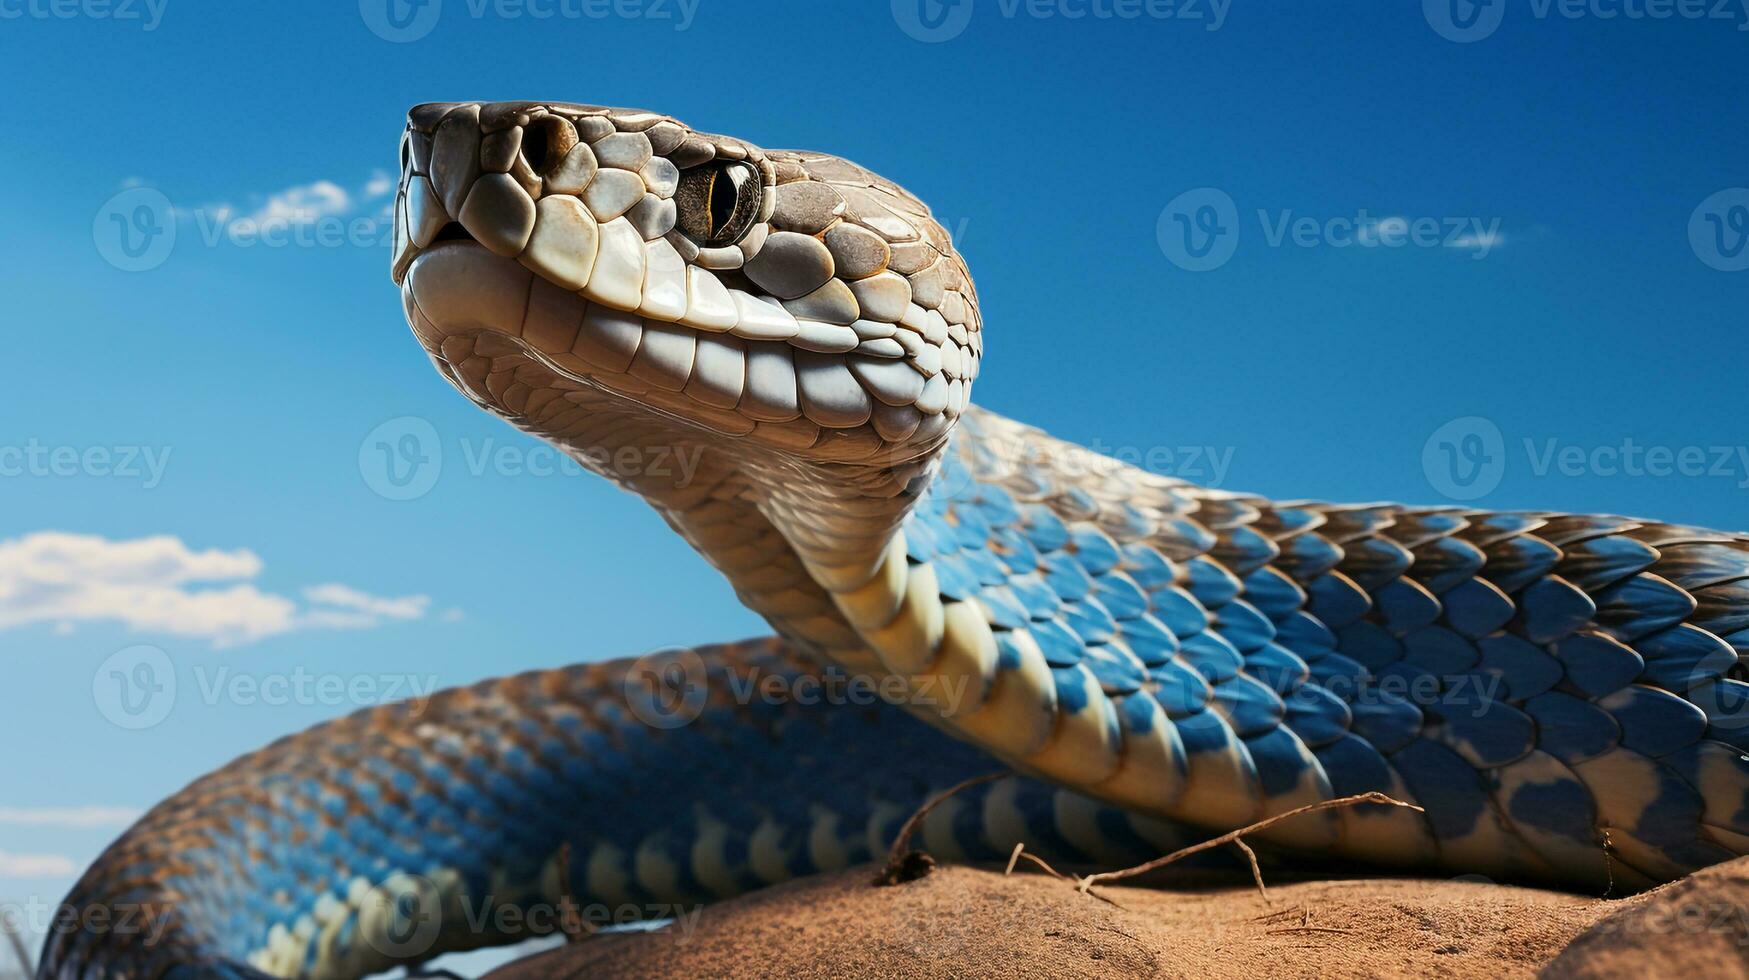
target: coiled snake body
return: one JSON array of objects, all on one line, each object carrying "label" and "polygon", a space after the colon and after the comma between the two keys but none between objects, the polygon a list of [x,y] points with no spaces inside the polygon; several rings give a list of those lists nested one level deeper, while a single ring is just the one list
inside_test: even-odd
[{"label": "coiled snake body", "polygon": [[[922,843],[946,859],[1002,858],[1018,841],[1066,861],[1109,865],[1335,796],[1378,790],[1426,809],[1355,807],[1296,817],[1264,835],[1279,852],[1360,866],[1476,873],[1592,889],[1647,886],[1749,851],[1749,687],[1737,679],[1749,639],[1749,537],[1616,517],[1276,502],[1174,482],[1100,457],[968,404],[984,348],[976,295],[962,258],[916,197],[848,161],[704,134],[659,114],[544,102],[416,107],[403,139],[394,271],[413,333],[446,378],[478,404],[646,499],[773,625],[778,638],[508,678],[441,694],[421,713],[390,705],[321,726],[239,759],[157,806],[95,862],[67,900],[74,909],[147,909],[163,930],[79,929],[51,936],[39,977],[351,976],[528,934],[477,914],[483,903],[525,909],[560,900],[664,910],[879,856],[906,815],[931,792],[1004,765],[1021,774],[971,790],[930,814]],[[764,682],[795,690],[824,670],[866,680],[903,706],[759,696]],[[697,475],[682,483],[614,460],[673,449],[700,453]]]}]

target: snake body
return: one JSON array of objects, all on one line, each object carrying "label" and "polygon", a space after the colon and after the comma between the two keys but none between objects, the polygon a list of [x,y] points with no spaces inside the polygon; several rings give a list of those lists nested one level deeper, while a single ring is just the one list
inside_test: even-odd
[{"label": "snake body", "polygon": [[[72,907],[158,911],[162,933],[76,928],[51,935],[39,977],[353,976],[542,930],[481,922],[483,903],[526,910],[573,898],[656,914],[880,855],[907,814],[931,793],[1004,765],[1019,774],[975,788],[929,814],[922,843],[948,859],[1003,858],[1017,842],[1061,860],[1109,866],[1319,801],[1376,789],[1426,810],[1360,806],[1294,817],[1261,835],[1281,854],[1365,867],[1473,873],[1587,889],[1646,887],[1749,851],[1749,688],[1738,660],[1749,648],[1749,536],[1616,517],[1274,501],[1199,487],[1131,468],[969,404],[984,348],[976,295],[964,262],[921,201],[848,161],[701,133],[660,114],[545,102],[418,106],[404,134],[394,270],[412,331],[439,371],[470,399],[649,501],[775,629],[777,638],[514,677],[446,693],[427,706],[376,708],[283,740],[203,778],[151,811],[95,862],[66,901]],[[769,694],[823,678],[867,679],[899,705],[820,703]],[[623,462],[655,450],[698,452],[697,476],[681,482]]]}]

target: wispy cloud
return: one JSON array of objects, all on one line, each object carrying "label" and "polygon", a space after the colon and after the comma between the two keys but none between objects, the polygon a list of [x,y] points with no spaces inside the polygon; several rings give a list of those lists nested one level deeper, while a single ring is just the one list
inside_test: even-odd
[{"label": "wispy cloud", "polygon": [[114,541],[100,536],[44,531],[0,542],[0,630],[42,623],[54,624],[59,631],[83,622],[118,622],[136,631],[204,639],[218,646],[229,646],[305,629],[367,629],[389,622],[425,618],[431,601],[426,596],[377,597],[344,585],[330,584],[306,588],[300,600],[262,590],[250,582],[262,573],[263,561],[248,549],[195,551],[173,535]]},{"label": "wispy cloud", "polygon": [[318,180],[309,184],[294,186],[271,194],[252,211],[233,217],[237,209],[226,203],[215,210],[223,211],[227,220],[234,224],[246,222],[256,227],[307,224],[311,224],[323,218],[350,213],[353,207],[353,197],[338,184],[327,180]]},{"label": "wispy cloud", "polygon": [[312,618],[320,617],[325,625],[341,628],[364,628],[386,620],[416,620],[426,617],[430,604],[429,597],[421,595],[396,598],[375,597],[337,582],[305,588],[303,597],[314,606],[307,615]]},{"label": "wispy cloud", "polygon": [[1404,216],[1388,216],[1374,220],[1361,222],[1356,229],[1356,242],[1362,245],[1377,245],[1386,239],[1401,240],[1410,232],[1410,221]]},{"label": "wispy cloud", "polygon": [[0,877],[13,877],[17,878],[66,876],[74,874],[77,870],[75,862],[69,857],[52,854],[17,854],[0,850]]},{"label": "wispy cloud", "polygon": [[0,807],[0,825],[35,827],[118,828],[132,824],[144,812],[137,808],[113,806],[80,806],[76,807]]},{"label": "wispy cloud", "polygon": [[[362,211],[366,203],[390,195],[396,186],[394,177],[379,168],[353,190],[334,180],[322,179],[264,194],[253,195],[246,206],[224,201],[205,206],[199,211],[211,215],[220,225],[255,230],[270,228],[311,225],[328,218],[345,217]],[[392,215],[392,200],[380,208],[382,215]]]},{"label": "wispy cloud", "polygon": [[1504,245],[1506,241],[1506,235],[1498,230],[1482,230],[1461,235],[1446,243],[1447,247],[1464,250],[1477,250],[1485,252]]},{"label": "wispy cloud", "polygon": [[373,172],[363,189],[364,195],[369,198],[379,197],[387,194],[395,189],[396,185],[395,178],[385,171],[379,169]]}]

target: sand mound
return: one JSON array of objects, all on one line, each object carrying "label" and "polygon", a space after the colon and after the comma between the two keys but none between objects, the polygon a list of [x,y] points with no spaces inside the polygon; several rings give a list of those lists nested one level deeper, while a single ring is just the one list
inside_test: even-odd
[{"label": "sand mound", "polygon": [[1749,977],[1749,857],[1710,868],[1646,894],[1609,905],[1606,913],[1593,927],[1578,937],[1551,963],[1547,973],[1552,977],[1596,978],[1687,977],[1696,980],[1720,980]]},{"label": "sand mound", "polygon": [[1035,874],[948,867],[906,885],[871,887],[872,867],[800,881],[707,908],[689,930],[598,937],[525,960],[492,974],[496,980],[678,976],[815,978],[852,976],[907,978],[990,976],[1113,980],[1131,977],[1369,977],[1387,975],[1498,978],[1533,975],[1584,934],[1560,960],[1562,971],[1590,977],[1659,975],[1667,969],[1704,970],[1709,980],[1743,967],[1737,933],[1722,933],[1679,953],[1663,949],[1674,937],[1648,929],[1589,930],[1597,923],[1642,914],[1684,887],[1716,907],[1732,895],[1749,897],[1749,864],[1722,868],[1639,899],[1615,902],[1472,880],[1373,879],[1293,882],[1271,886],[1268,904],[1249,885],[1185,890],[1118,887],[1103,889],[1121,908],[1081,895],[1064,883]]}]

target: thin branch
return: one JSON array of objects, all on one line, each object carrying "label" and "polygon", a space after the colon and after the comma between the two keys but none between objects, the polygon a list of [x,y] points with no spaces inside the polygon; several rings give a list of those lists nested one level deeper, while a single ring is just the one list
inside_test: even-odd
[{"label": "thin branch", "polygon": [[33,958],[27,949],[21,936],[10,916],[0,916],[0,932],[4,932],[10,946],[16,958],[23,977],[29,977],[34,973],[35,969]]},{"label": "thin branch", "polygon": [[582,918],[580,909],[573,895],[571,879],[571,846],[568,840],[561,843],[557,854],[560,901],[560,926],[566,937],[567,944],[578,943],[587,938],[593,931]]},{"label": "thin branch", "polygon": [[1395,799],[1380,792],[1375,791],[1306,805],[1264,820],[1131,868],[1088,875],[1080,880],[1079,889],[1084,892],[1096,882],[1122,879],[1146,873],[1176,862],[1188,856],[1239,841],[1245,835],[1255,833],[1281,822],[1305,814],[1335,808],[1366,804],[1376,804],[1402,807],[1424,812],[1422,807]]},{"label": "thin branch", "polygon": [[[1019,859],[1024,858],[1031,862],[1053,877],[1073,885],[1078,885],[1079,881],[1075,877],[1058,871],[1042,858],[1030,852],[1024,851],[1024,842],[1016,843],[1004,876],[1011,875]],[[1128,911],[1127,907],[1105,895],[1089,890],[1085,893],[1116,907]]]},{"label": "thin branch", "polygon": [[1020,852],[1015,857],[1023,857],[1054,878],[1074,884],[1078,883],[1078,879],[1056,870],[1042,858],[1030,852]]},{"label": "thin branch", "polygon": [[1259,864],[1257,856],[1251,847],[1241,838],[1236,838],[1233,842],[1247,857],[1254,880],[1260,895],[1266,904],[1270,903],[1269,896]]},{"label": "thin branch", "polygon": [[1006,770],[1001,770],[965,780],[929,799],[912,814],[901,828],[890,849],[886,864],[875,884],[891,885],[921,877],[933,866],[933,860],[920,852],[912,852],[909,847],[910,841],[916,830],[928,813],[946,800],[970,788],[1002,778],[1011,774]]}]

